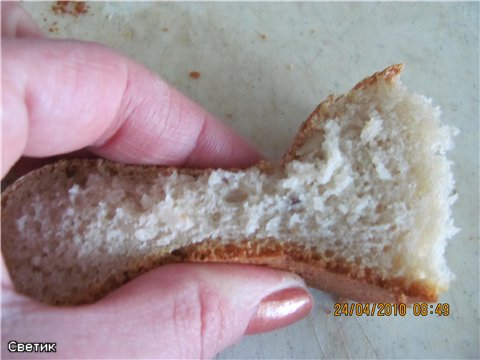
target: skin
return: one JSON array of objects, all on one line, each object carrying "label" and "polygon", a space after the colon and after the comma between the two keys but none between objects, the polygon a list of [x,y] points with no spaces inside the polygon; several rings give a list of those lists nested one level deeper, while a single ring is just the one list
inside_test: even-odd
[{"label": "skin", "polygon": [[[21,7],[12,3],[2,3],[2,178],[23,157],[43,158],[78,151],[108,158],[119,162],[197,167],[244,167],[259,161],[260,155],[250,145],[207,112],[140,65],[98,44],[74,41],[61,41],[44,38],[36,25]],[[237,342],[246,333],[257,333],[285,326],[306,316],[312,308],[312,300],[302,280],[293,274],[252,266],[212,264],[176,264],[154,270],[136,279],[94,304],[67,308],[52,307],[34,301],[15,292],[2,260],[2,357],[15,357],[23,354],[8,352],[6,344],[14,339],[20,342],[56,342],[57,353],[36,353],[35,357],[83,358],[87,357],[132,358],[151,357],[180,358],[211,358],[228,346]],[[30,166],[37,161],[28,159]]]}]

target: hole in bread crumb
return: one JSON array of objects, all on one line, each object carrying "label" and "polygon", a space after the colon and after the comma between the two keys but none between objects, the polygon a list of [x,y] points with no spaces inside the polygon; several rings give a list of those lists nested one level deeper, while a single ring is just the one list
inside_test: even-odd
[{"label": "hole in bread crumb", "polygon": [[377,204],[377,205],[375,209],[376,213],[378,214],[384,211],[385,210],[385,206],[381,203]]},{"label": "hole in bread crumb", "polygon": [[334,252],[331,250],[326,250],[325,253],[325,257],[330,258],[332,258],[334,256]]},{"label": "hole in bread crumb", "polygon": [[299,198],[294,196],[294,198],[293,196],[290,200],[292,206],[299,204],[302,201]]},{"label": "hole in bread crumb", "polygon": [[105,216],[105,220],[110,221],[112,221],[114,218],[116,213],[116,209],[118,209],[119,208],[108,207],[107,210],[107,212]]},{"label": "hole in bread crumb", "polygon": [[221,217],[221,214],[218,212],[214,212],[210,217],[211,221],[215,223],[218,223]]},{"label": "hole in bread crumb", "polygon": [[118,169],[115,167],[111,166],[107,166],[106,169],[107,171],[110,176],[114,176],[118,175]]},{"label": "hole in bread crumb", "polygon": [[362,257],[358,256],[355,256],[354,261],[356,265],[361,265],[362,263]]},{"label": "hole in bread crumb", "polygon": [[248,196],[249,195],[239,189],[235,189],[228,193],[225,198],[225,201],[231,203],[242,202],[246,200]]},{"label": "hole in bread crumb", "polygon": [[70,178],[74,176],[75,174],[75,170],[73,166],[67,166],[65,169],[65,173],[68,178]]},{"label": "hole in bread crumb", "polygon": [[185,250],[181,249],[175,249],[177,250],[173,250],[171,253],[172,256],[180,259],[184,259],[185,258],[187,254],[186,254]]}]

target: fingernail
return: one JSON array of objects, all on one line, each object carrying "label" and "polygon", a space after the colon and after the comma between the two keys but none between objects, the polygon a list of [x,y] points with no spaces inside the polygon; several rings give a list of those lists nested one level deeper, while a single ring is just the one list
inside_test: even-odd
[{"label": "fingernail", "polygon": [[279,291],[265,297],[259,304],[255,314],[251,319],[247,328],[244,334],[249,335],[271,331],[287,326],[307,316],[310,312],[313,306],[313,299],[308,291],[302,288],[292,288]]}]

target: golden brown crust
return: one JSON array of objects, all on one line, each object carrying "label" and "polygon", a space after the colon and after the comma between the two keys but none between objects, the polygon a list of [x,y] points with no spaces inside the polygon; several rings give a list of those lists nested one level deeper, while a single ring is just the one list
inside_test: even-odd
[{"label": "golden brown crust", "polygon": [[294,272],[302,276],[309,285],[353,300],[375,302],[397,302],[432,301],[436,300],[435,288],[426,283],[415,282],[410,284],[403,278],[383,280],[372,271],[361,272],[352,265],[343,263],[319,253],[315,248],[307,248],[294,242],[280,244],[274,239],[252,239],[239,242],[223,244],[215,240],[209,240],[174,251],[172,255],[183,261],[196,262],[207,262],[240,263],[261,265]]},{"label": "golden brown crust", "polygon": [[[309,285],[358,301],[385,302],[435,301],[437,297],[436,289],[433,284],[417,282],[412,283],[404,279],[380,279],[373,271],[356,269],[354,264],[347,264],[320,253],[314,248],[305,248],[293,242],[281,244],[273,239],[251,239],[227,243],[214,239],[208,239],[199,244],[195,244],[169,252],[161,249],[147,258],[132,260],[127,269],[122,269],[119,276],[107,279],[105,283],[93,286],[85,293],[81,294],[75,299],[47,299],[50,303],[66,305],[92,302],[130,280],[153,268],[165,264],[177,262],[214,262],[256,264],[295,272],[304,278]],[[120,173],[127,178],[131,175],[137,178],[141,168],[142,178],[147,184],[160,174],[168,175],[175,171],[193,176],[212,170],[184,169],[176,169],[171,167],[124,165],[104,160],[66,160],[43,167],[18,180],[6,190],[2,197],[2,226],[9,208],[9,202],[24,198],[23,192],[29,189],[29,182],[44,176],[49,176],[52,182],[62,173],[67,177],[75,177],[75,182],[85,181],[88,173],[100,168],[112,175]],[[320,104],[302,125],[292,146],[282,160],[282,165],[297,158],[297,152],[315,129],[315,124],[332,116],[330,112],[332,105],[341,98],[330,97]],[[400,74],[403,65],[394,65],[361,81],[347,96],[351,96],[356,91],[380,81],[391,82]],[[268,173],[273,172],[276,166],[263,161],[256,165],[262,172]],[[15,242],[7,234],[2,244],[2,250],[6,242]],[[18,290],[28,294],[28,289],[22,288],[23,284],[16,284]],[[7,267],[10,261],[6,256]]]},{"label": "golden brown crust", "polygon": [[403,64],[396,64],[388,67],[382,71],[376,73],[362,80],[347,94],[336,97],[333,95],[329,95],[326,100],[319,104],[309,116],[302,124],[296,136],[292,146],[282,159],[282,163],[284,164],[297,158],[297,151],[302,147],[313,131],[315,131],[315,124],[324,121],[329,118],[332,118],[340,114],[332,113],[333,104],[345,97],[351,97],[358,91],[367,87],[371,87],[377,82],[382,81],[388,83],[396,80],[403,70]]},{"label": "golden brown crust", "polygon": [[370,76],[364,79],[354,86],[353,91],[359,90],[368,87],[370,87],[379,81],[383,81],[389,83],[387,82],[395,81],[398,76],[400,75],[403,70],[403,64],[397,64],[389,66],[385,69]]}]

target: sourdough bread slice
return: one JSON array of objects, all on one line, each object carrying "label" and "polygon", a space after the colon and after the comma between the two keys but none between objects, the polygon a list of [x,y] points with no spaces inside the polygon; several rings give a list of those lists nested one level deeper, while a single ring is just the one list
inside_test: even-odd
[{"label": "sourdough bread slice", "polygon": [[398,78],[403,66],[394,65],[360,82],[347,95],[329,98],[317,108],[302,126],[293,145],[280,164],[262,163],[244,170],[200,170],[124,165],[102,160],[84,160],[62,161],[36,170],[20,179],[6,190],[2,199],[2,251],[11,276],[17,290],[45,303],[68,305],[92,302],[140,274],[162,264],[189,261],[228,262],[258,264],[298,272],[310,285],[359,301],[435,301],[441,292],[446,290],[452,277],[444,258],[447,240],[456,233],[449,206],[455,201],[453,176],[445,152],[452,147],[451,136],[456,130],[439,122],[440,111],[425,97],[409,93]]}]

